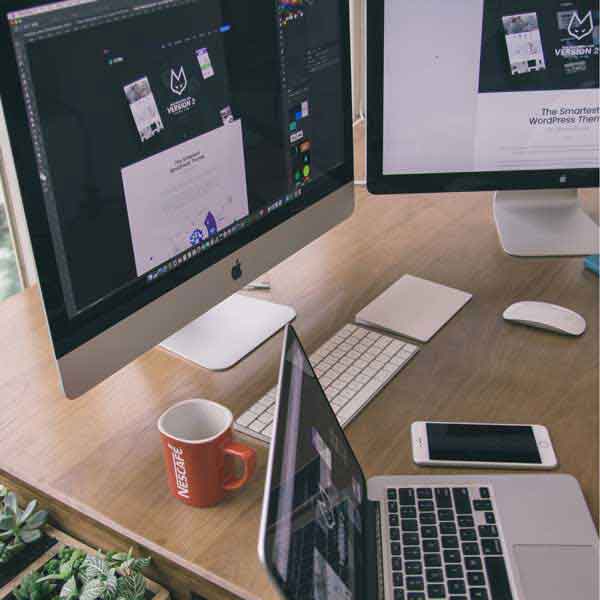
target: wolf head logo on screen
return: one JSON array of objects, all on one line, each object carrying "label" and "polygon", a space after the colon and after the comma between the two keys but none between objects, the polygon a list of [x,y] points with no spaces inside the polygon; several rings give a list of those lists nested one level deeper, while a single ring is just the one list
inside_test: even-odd
[{"label": "wolf head logo on screen", "polygon": [[188,83],[187,76],[182,65],[177,73],[175,69],[171,69],[171,73],[170,82],[171,90],[176,94],[180,96],[183,94],[187,87]]},{"label": "wolf head logo on screen", "polygon": [[570,36],[578,40],[580,40],[592,33],[593,27],[592,13],[591,10],[581,19],[580,18],[578,12],[573,12],[571,19],[568,26],[568,32]]}]

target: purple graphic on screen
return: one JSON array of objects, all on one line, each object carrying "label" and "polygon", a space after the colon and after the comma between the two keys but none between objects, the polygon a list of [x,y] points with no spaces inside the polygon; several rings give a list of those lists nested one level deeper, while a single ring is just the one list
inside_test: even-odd
[{"label": "purple graphic on screen", "polygon": [[199,244],[204,240],[204,236],[201,230],[197,229],[195,229],[191,234],[189,240],[192,245],[195,246]]},{"label": "purple graphic on screen", "polygon": [[209,211],[206,218],[204,223],[208,231],[209,238],[216,235],[218,231],[217,224],[216,220],[211,211]]}]

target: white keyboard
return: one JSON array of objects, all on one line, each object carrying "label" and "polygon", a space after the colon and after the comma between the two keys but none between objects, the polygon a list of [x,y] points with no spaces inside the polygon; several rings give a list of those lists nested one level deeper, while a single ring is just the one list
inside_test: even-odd
[{"label": "white keyboard", "polygon": [[[310,361],[330,403],[342,427],[346,426],[400,370],[420,350],[416,346],[401,341],[395,338],[369,330],[363,327],[349,324],[344,327],[310,357]],[[236,430],[261,441],[269,443],[272,436],[277,387],[274,387],[236,420],[235,425]]]}]

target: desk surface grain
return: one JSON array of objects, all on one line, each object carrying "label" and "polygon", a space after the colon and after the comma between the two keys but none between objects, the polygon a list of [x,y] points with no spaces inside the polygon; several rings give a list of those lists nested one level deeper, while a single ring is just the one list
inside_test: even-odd
[{"label": "desk surface grain", "polygon": [[[597,524],[598,495],[598,279],[583,268],[582,258],[517,260],[502,253],[491,215],[491,194],[435,195],[374,198],[359,188],[353,217],[270,272],[272,293],[257,295],[293,305],[299,314],[295,325],[308,351],[313,351],[368,303],[406,272],[471,292],[474,299],[440,331],[346,430],[367,475],[422,473],[411,461],[409,432],[412,421],[426,419],[540,423],[549,427],[562,471],[578,478]],[[62,397],[37,290],[32,288],[0,305],[0,472],[50,496],[110,528],[197,578],[225,590],[211,597],[268,600],[277,598],[257,560],[256,546],[267,454],[266,448],[258,445],[258,474],[244,491],[231,495],[218,508],[194,510],[169,497],[156,424],[159,414],[178,400],[202,396],[228,405],[237,416],[275,383],[282,339],[279,333],[236,368],[224,373],[210,373],[158,349],[152,350],[77,401]],[[546,301],[566,306],[584,315],[589,328],[582,338],[570,338],[503,322],[501,314],[509,304],[524,299]],[[597,193],[582,193],[586,209],[598,218]]]}]

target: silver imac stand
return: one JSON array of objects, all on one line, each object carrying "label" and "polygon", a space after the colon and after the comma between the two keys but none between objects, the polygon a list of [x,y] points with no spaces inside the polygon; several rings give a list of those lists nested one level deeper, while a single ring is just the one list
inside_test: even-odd
[{"label": "silver imac stand", "polygon": [[600,228],[581,208],[576,188],[556,190],[507,191],[496,192],[493,204],[494,217],[502,246],[505,252],[514,256],[526,257],[587,255],[600,253]]},{"label": "silver imac stand", "polygon": [[174,353],[209,370],[221,371],[232,367],[295,318],[296,314],[293,308],[238,294],[234,294],[162,342],[161,346]]}]

